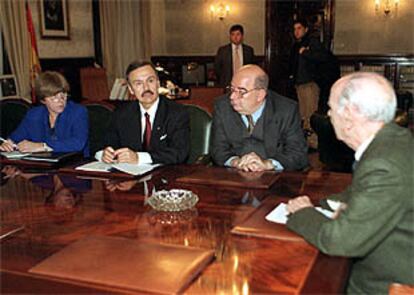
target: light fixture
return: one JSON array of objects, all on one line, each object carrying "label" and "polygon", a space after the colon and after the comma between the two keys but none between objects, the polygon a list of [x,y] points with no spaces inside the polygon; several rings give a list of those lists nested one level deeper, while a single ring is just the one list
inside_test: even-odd
[{"label": "light fixture", "polygon": [[230,11],[230,6],[222,3],[221,2],[218,4],[212,4],[210,7],[210,13],[213,18],[217,18],[222,21],[226,17],[229,15]]},{"label": "light fixture", "polygon": [[375,11],[377,15],[392,16],[392,15],[395,16],[398,14],[399,0],[375,0]]}]

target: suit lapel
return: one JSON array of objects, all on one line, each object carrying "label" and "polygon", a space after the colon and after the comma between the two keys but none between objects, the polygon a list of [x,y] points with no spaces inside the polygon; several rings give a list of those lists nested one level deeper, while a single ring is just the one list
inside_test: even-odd
[{"label": "suit lapel", "polygon": [[230,81],[232,76],[233,70],[233,60],[232,51],[232,47],[231,42],[228,46],[227,55],[228,53],[228,59],[230,62],[230,68],[229,70],[230,74]]},{"label": "suit lapel", "polygon": [[243,43],[242,45],[243,53],[243,65],[249,64],[248,63],[249,58],[247,56],[247,52],[246,47]]},{"label": "suit lapel", "polygon": [[160,96],[159,98],[159,102],[157,110],[152,128],[151,137],[151,148],[158,146],[160,141],[160,137],[164,135],[165,134],[161,134],[164,130],[163,126],[164,128],[166,118],[168,111],[168,107],[166,103],[164,98]]},{"label": "suit lapel", "polygon": [[[134,104],[133,108],[132,106],[133,117],[135,121],[136,126],[138,126],[138,130],[134,130],[134,128],[131,128],[131,132],[135,132],[134,133],[132,136],[132,138],[137,138],[137,143],[138,141],[139,145],[138,149],[141,150],[142,148],[142,138],[141,133],[142,135],[141,116],[141,109],[138,99]],[[133,123],[132,126],[134,125]]]},{"label": "suit lapel", "polygon": [[[269,98],[269,94],[268,92],[266,99],[266,104],[263,113],[263,132],[264,144],[266,152],[266,154],[268,150],[271,150],[273,145],[277,144],[279,140],[279,133],[278,131],[280,126],[275,122],[274,121],[276,116],[275,115],[275,107],[277,107],[273,104],[273,100]],[[272,130],[272,132],[265,132],[268,128]],[[277,128],[277,130],[273,129]]]}]

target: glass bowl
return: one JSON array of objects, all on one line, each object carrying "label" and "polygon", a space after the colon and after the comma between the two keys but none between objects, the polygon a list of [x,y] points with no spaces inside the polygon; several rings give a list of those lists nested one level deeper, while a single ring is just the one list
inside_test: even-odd
[{"label": "glass bowl", "polygon": [[158,211],[170,211],[174,212],[186,210],[191,208],[195,206],[198,201],[198,196],[191,191],[187,190],[179,189],[173,189],[169,190],[163,190],[155,192],[152,196],[147,199],[147,203],[154,209]]}]

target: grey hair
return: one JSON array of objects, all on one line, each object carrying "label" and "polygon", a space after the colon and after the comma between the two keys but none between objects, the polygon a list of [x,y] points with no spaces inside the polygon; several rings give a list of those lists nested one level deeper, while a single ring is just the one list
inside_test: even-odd
[{"label": "grey hair", "polygon": [[254,87],[260,89],[266,89],[268,88],[269,80],[268,75],[265,73],[256,77],[254,83]]},{"label": "grey hair", "polygon": [[390,82],[384,77],[378,74],[363,72],[358,72],[345,77],[344,85],[338,99],[338,103],[339,107],[338,111],[342,111],[345,105],[350,104],[358,108],[359,112],[368,119],[372,121],[381,121],[385,123],[389,123],[394,119],[397,105],[396,94]]}]

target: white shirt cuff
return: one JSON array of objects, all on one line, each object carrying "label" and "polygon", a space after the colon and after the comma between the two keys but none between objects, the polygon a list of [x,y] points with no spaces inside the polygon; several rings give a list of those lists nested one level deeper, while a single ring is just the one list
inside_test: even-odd
[{"label": "white shirt cuff", "polygon": [[138,164],[152,164],[153,162],[150,154],[146,152],[137,152],[138,158],[139,159]]},{"label": "white shirt cuff", "polygon": [[97,151],[95,154],[95,159],[99,161],[102,161],[103,151],[104,150],[99,150],[101,151]]},{"label": "white shirt cuff", "polygon": [[224,164],[224,166],[229,167],[231,167],[231,163],[233,159],[237,158],[237,156],[233,156],[229,158]]},{"label": "white shirt cuff", "polygon": [[284,168],[279,161],[272,159],[268,159],[271,161],[275,171],[283,171],[284,169]]}]

